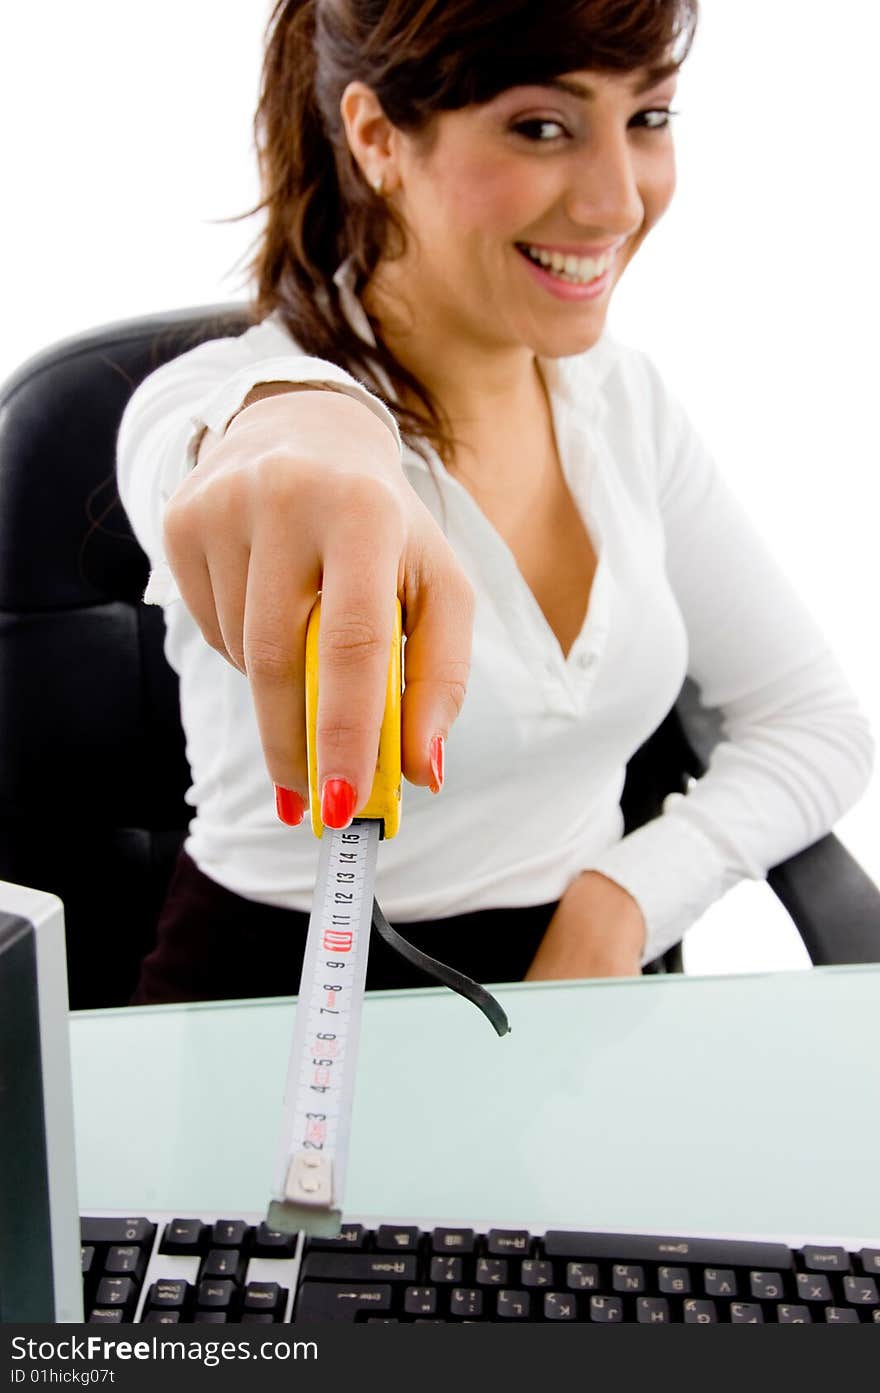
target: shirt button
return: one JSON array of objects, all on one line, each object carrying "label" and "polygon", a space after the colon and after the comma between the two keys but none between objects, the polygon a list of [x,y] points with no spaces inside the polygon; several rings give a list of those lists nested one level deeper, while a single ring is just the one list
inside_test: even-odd
[{"label": "shirt button", "polygon": [[596,655],[592,652],[583,652],[577,656],[577,663],[578,667],[585,671],[591,669],[594,665],[596,661]]}]

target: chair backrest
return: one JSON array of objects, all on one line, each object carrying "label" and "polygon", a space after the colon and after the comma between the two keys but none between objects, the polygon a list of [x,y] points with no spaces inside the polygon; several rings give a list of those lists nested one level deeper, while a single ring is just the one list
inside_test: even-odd
[{"label": "chair backrest", "polygon": [[[178,710],[177,679],[164,658],[162,611],[141,602],[149,568],[119,501],[115,481],[115,444],[122,413],[133,390],[157,367],[205,339],[241,333],[250,321],[246,306],[221,306],[188,310],[107,326],[58,345],[29,361],[0,390],[0,877],[59,894],[66,908],[71,1005],[75,1008],[126,1003],[133,989],[140,960],[152,944],[159,909],[191,812],[183,799],[190,780]],[[622,804],[628,830],[658,813],[664,797],[698,769],[674,712],[632,763]]]},{"label": "chair backrest", "polygon": [[141,958],[152,940],[158,911],[189,814],[183,798],[190,780],[178,711],[177,680],[163,656],[164,626],[160,609],[140,603],[149,568],[117,498],[114,443],[122,413],[135,386],[161,364],[204,339],[243,331],[248,321],[245,310],[218,306],[109,326],[59,344],[25,364],[0,390],[0,877],[59,893],[67,911],[71,1002],[76,1007],[126,1002]]}]

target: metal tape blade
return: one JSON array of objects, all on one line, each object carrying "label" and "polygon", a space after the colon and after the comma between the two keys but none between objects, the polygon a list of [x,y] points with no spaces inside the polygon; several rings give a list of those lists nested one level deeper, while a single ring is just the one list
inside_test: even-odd
[{"label": "metal tape blade", "polygon": [[316,889],[310,918],[287,1077],[277,1179],[267,1215],[269,1227],[285,1232],[303,1231],[314,1236],[335,1236],[340,1231],[354,1086],[368,955],[380,822],[358,818],[344,831],[326,829],[321,839]]}]

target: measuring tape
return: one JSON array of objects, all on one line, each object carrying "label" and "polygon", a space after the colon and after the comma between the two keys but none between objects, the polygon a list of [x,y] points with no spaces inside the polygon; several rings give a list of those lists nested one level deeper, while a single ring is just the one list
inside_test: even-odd
[{"label": "measuring tape", "polygon": [[375,874],[379,839],[395,836],[400,824],[401,766],[402,619],[397,602],[375,776],[370,796],[359,816],[346,830],[326,829],[321,822],[317,767],[318,656],[320,599],[310,615],[306,641],[306,722],[312,828],[321,839],[315,895],[309,925],[285,1093],[285,1117],[275,1191],[266,1216],[269,1226],[287,1233],[301,1229],[316,1236],[335,1236],[340,1228],[351,1113],[374,898]]},{"label": "measuring tape", "polygon": [[266,1214],[269,1227],[287,1233],[299,1231],[318,1237],[334,1237],[340,1232],[351,1113],[371,926],[411,964],[472,1000],[486,1014],[499,1036],[509,1032],[507,1017],[495,999],[477,983],[421,952],[392,929],[373,898],[379,840],[395,836],[400,824],[401,762],[402,622],[398,601],[386,689],[386,700],[373,786],[367,803],[348,829],[324,829],[320,816],[316,750],[320,600],[310,616],[306,646],[306,719],[312,828],[321,839],[315,895],[311,911],[285,1091],[284,1119],[275,1189]]},{"label": "measuring tape", "polygon": [[270,1227],[286,1232],[302,1229],[317,1236],[334,1236],[340,1229],[351,1108],[365,983],[379,835],[379,822],[358,819],[345,831],[324,832],[319,858],[317,893],[311,914],[289,1066],[285,1101],[286,1123],[281,1145],[281,1165],[275,1192],[266,1217]]}]

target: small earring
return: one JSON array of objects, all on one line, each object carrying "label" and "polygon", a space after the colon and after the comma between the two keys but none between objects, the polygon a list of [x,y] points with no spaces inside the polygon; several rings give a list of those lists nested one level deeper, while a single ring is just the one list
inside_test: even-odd
[{"label": "small earring", "polygon": [[384,193],[384,175],[381,173],[371,181],[371,185],[374,192],[381,197]]}]

